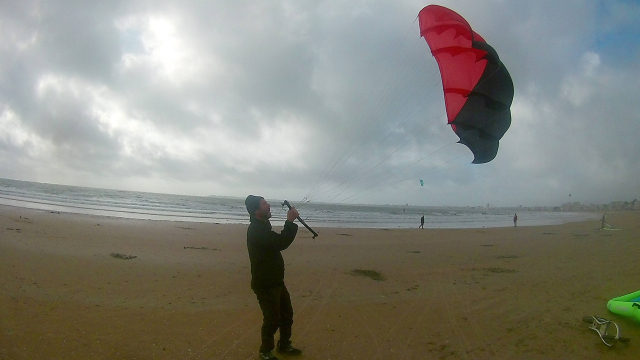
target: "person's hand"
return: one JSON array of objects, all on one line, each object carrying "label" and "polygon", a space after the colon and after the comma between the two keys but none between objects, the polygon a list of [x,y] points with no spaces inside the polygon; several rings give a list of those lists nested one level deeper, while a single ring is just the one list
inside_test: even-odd
[{"label": "person's hand", "polygon": [[299,214],[295,207],[292,207],[287,213],[287,220],[293,222],[299,215]]}]

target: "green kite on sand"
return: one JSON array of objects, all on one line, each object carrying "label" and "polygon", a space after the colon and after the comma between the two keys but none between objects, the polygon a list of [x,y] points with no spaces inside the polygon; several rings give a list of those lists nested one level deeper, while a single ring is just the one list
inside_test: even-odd
[{"label": "green kite on sand", "polygon": [[625,295],[611,299],[607,304],[607,309],[611,312],[622,316],[634,318],[636,321],[640,321],[640,290],[635,292]]}]

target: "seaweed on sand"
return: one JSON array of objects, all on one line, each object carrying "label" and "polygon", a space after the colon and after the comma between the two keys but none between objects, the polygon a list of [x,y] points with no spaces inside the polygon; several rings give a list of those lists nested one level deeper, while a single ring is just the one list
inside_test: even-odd
[{"label": "seaweed on sand", "polygon": [[122,253],[111,253],[110,255],[115,258],[120,259],[127,260],[137,258],[137,256],[121,254]]},{"label": "seaweed on sand", "polygon": [[385,277],[380,273],[374,270],[353,269],[351,272],[352,275],[365,276],[377,281],[381,281],[385,280]]}]

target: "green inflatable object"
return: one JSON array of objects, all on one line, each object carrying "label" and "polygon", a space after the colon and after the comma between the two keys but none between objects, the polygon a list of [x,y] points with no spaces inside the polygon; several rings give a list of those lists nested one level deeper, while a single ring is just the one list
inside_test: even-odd
[{"label": "green inflatable object", "polygon": [[611,299],[607,304],[607,307],[610,312],[623,316],[629,317],[633,317],[635,320],[640,321],[640,291],[637,291],[633,293]]}]

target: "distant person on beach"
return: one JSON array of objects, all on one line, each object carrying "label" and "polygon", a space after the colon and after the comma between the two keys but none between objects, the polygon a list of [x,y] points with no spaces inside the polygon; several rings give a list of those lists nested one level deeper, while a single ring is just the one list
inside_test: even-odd
[{"label": "distant person on beach", "polygon": [[[292,332],[293,316],[293,310],[289,293],[284,283],[284,262],[281,252],[289,247],[297,234],[298,226],[293,222],[299,215],[295,207],[288,211],[283,230],[279,233],[273,231],[269,219],[271,217],[270,206],[264,198],[259,196],[249,195],[245,201],[246,208],[250,216],[250,224],[247,230],[247,244],[251,267],[251,287],[256,295],[263,314],[263,322],[261,330],[262,343],[260,349],[260,359],[269,360],[278,360],[272,351],[275,347],[278,352],[289,355],[300,355],[302,351],[293,347],[290,340]],[[279,328],[280,338],[276,347],[274,343],[274,335]]]},{"label": "distant person on beach", "polygon": [[420,224],[419,228],[424,229],[424,216],[423,214],[420,220],[421,220],[421,226]]},{"label": "distant person on beach", "polygon": [[605,229],[606,224],[607,225],[605,221],[605,213],[603,213],[601,221],[601,229]]},{"label": "distant person on beach", "polygon": [[517,221],[518,219],[517,214],[514,214],[513,220],[514,224],[514,227],[517,227]]}]

